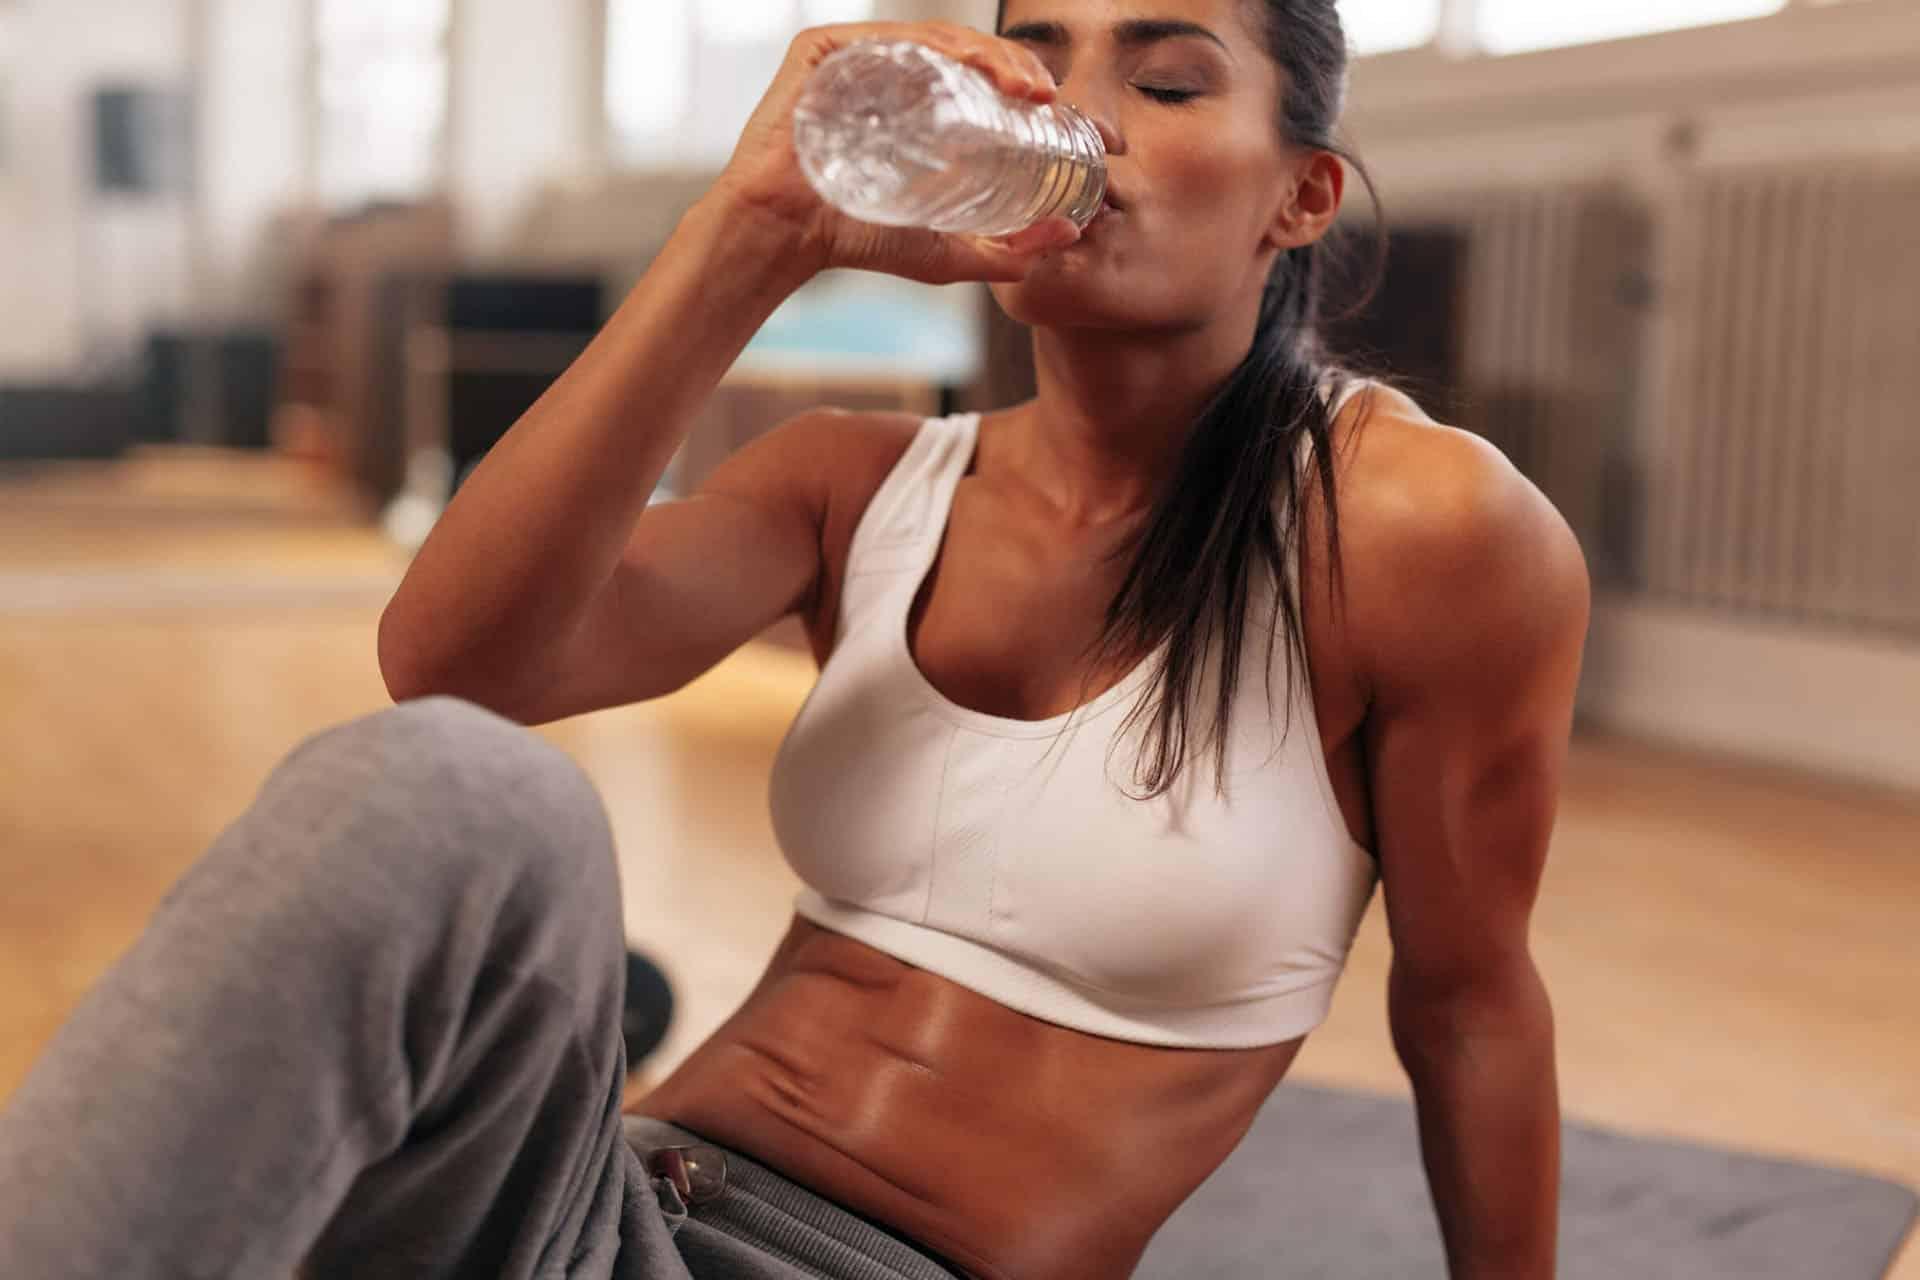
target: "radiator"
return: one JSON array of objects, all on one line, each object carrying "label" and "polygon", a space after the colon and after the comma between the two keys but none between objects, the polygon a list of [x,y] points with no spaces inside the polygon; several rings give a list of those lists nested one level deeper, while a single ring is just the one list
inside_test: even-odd
[{"label": "radiator", "polygon": [[1427,201],[1413,211],[1414,222],[1448,226],[1463,234],[1466,246],[1461,296],[1454,304],[1465,330],[1449,405],[1457,424],[1487,437],[1551,499],[1579,537],[1596,580],[1627,587],[1637,583],[1643,505],[1635,462],[1636,427],[1644,389],[1646,306],[1653,224],[1647,210],[1627,193],[1610,185],[1460,191]]},{"label": "radiator", "polygon": [[1838,168],[1716,172],[1695,176],[1676,193],[1670,216],[1666,359],[1658,427],[1648,433],[1649,481],[1647,588],[1654,597],[1694,606],[1909,635],[1920,633],[1920,256],[1913,251],[1920,226],[1920,167],[1863,159]]}]

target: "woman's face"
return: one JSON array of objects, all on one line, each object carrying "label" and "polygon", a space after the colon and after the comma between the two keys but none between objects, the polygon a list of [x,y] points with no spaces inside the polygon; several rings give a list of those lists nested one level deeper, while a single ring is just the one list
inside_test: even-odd
[{"label": "woman's face", "polygon": [[1261,291],[1277,245],[1272,238],[1292,188],[1296,163],[1278,128],[1282,75],[1249,24],[1261,7],[1243,0],[1007,0],[1000,34],[1034,50],[1060,85],[1059,98],[1094,117],[1108,137],[1110,195],[1120,208],[1102,212],[1074,246],[1050,254],[1022,283],[992,286],[999,303],[1015,320],[1038,326],[1187,330],[1204,326]]}]

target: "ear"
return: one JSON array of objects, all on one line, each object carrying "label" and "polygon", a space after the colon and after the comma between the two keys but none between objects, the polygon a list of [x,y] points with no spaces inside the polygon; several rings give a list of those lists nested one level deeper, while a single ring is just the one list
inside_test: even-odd
[{"label": "ear", "polygon": [[1324,236],[1338,215],[1343,201],[1346,176],[1344,163],[1330,151],[1318,150],[1301,153],[1299,157],[1290,195],[1269,227],[1268,242],[1283,251],[1316,242]]}]

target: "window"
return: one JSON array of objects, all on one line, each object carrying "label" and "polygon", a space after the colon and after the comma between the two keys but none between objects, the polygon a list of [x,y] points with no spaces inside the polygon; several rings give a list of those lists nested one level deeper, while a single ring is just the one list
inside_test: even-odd
[{"label": "window", "polygon": [[1441,16],[1441,0],[1341,0],[1338,7],[1354,55],[1364,56],[1419,47],[1431,43],[1438,33]]},{"label": "window", "polygon": [[724,4],[708,5],[699,13],[699,26],[703,37],[717,43],[767,42],[785,35],[789,38],[799,29],[791,0],[727,0]]},{"label": "window", "polygon": [[1765,16],[1784,9],[1788,0],[1551,0],[1479,0],[1477,15],[1477,42],[1486,53],[1505,54],[1585,43]]},{"label": "window", "polygon": [[9,169],[10,135],[10,107],[9,94],[12,77],[12,67],[16,38],[13,28],[14,16],[6,7],[0,5],[0,177]]},{"label": "window", "polygon": [[616,160],[633,165],[711,167],[724,163],[754,107],[776,74],[791,38],[806,26],[870,20],[875,0],[704,0],[608,0],[606,102]]},{"label": "window", "polygon": [[620,158],[630,161],[669,160],[680,122],[689,101],[693,44],[690,5],[681,0],[611,0],[607,22],[606,102],[615,148]]},{"label": "window", "polygon": [[449,0],[320,0],[316,12],[320,191],[330,206],[350,206],[377,199],[412,199],[439,187],[447,105]]}]

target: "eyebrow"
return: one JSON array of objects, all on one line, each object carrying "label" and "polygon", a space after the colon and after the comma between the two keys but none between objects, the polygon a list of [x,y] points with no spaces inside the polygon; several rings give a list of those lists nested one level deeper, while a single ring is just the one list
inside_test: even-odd
[{"label": "eyebrow", "polygon": [[[1211,41],[1232,57],[1232,53],[1223,40],[1207,27],[1189,21],[1174,19],[1137,19],[1119,22],[1113,26],[1114,40],[1123,47],[1136,48],[1175,38],[1198,37]],[[1020,23],[1000,33],[1003,38],[1056,48],[1070,47],[1073,42],[1071,35],[1063,24],[1049,21]]]}]

